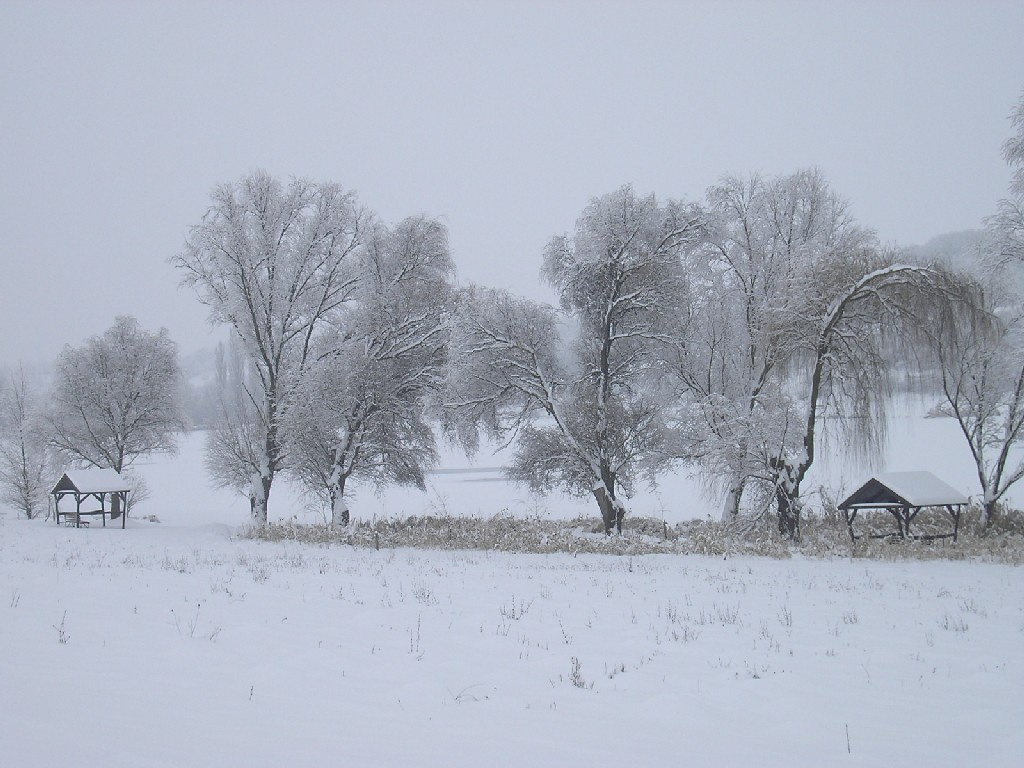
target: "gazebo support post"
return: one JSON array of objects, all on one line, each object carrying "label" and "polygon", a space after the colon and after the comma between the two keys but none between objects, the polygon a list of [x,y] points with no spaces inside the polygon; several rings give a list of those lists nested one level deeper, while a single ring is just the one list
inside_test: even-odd
[{"label": "gazebo support post", "polygon": [[953,542],[956,543],[958,539],[958,534],[961,512],[959,507],[955,507],[949,504],[946,508],[952,517],[954,522],[953,537]]},{"label": "gazebo support post", "polygon": [[908,509],[907,526],[907,534],[910,538],[910,524],[916,517],[921,510],[921,507],[917,507],[912,509]]},{"label": "gazebo support post", "polygon": [[857,509],[851,510],[847,509],[843,510],[849,534],[852,542],[856,541],[856,538],[853,527],[853,523],[857,515]]},{"label": "gazebo support post", "polygon": [[897,523],[897,531],[898,535],[901,539],[905,538],[904,516],[906,511],[904,507],[890,507],[889,510],[895,518]]}]

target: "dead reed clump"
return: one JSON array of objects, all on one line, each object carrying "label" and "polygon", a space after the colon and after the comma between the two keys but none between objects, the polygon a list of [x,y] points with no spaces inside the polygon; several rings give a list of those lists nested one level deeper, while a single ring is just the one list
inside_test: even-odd
[{"label": "dead reed clump", "polygon": [[435,515],[355,521],[340,530],[327,525],[307,525],[290,521],[243,529],[240,537],[269,542],[292,541],[321,546],[345,545],[367,549],[483,550],[538,554],[554,553],[631,555],[660,554],[786,558],[795,553],[814,558],[862,558],[884,560],[975,560],[1024,565],[1024,512],[1006,509],[986,532],[980,530],[977,510],[964,513],[957,542],[949,538],[926,538],[951,530],[951,521],[944,512],[923,512],[915,521],[914,534],[923,538],[898,538],[891,516],[857,518],[858,540],[851,541],[844,517],[829,509],[808,513],[801,524],[801,541],[794,543],[781,539],[768,517],[742,518],[732,522],[690,521],[671,526],[658,518],[626,518],[622,533],[607,536],[594,530],[590,519],[554,520],[503,512],[488,518]]}]

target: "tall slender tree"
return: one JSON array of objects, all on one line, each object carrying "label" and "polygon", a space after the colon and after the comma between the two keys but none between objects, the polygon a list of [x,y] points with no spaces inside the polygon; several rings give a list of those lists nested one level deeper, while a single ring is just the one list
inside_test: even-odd
[{"label": "tall slender tree", "polygon": [[195,288],[200,300],[209,307],[211,320],[231,326],[255,372],[255,386],[245,390],[258,421],[260,440],[255,452],[238,450],[213,441],[208,449],[222,453],[217,463],[234,462],[238,465],[228,475],[234,478],[247,477],[245,484],[233,483],[248,495],[254,522],[266,525],[270,492],[274,478],[286,464],[279,424],[287,404],[287,393],[309,361],[318,335],[328,327],[328,319],[353,298],[357,277],[354,256],[363,243],[372,218],[353,195],[332,183],[315,183],[298,178],[285,186],[260,170],[235,182],[214,187],[210,207],[200,223],[191,228],[183,251],[171,260],[184,274],[183,282]]},{"label": "tall slender tree", "polygon": [[47,492],[49,488],[51,461],[42,422],[42,401],[29,385],[24,369],[20,366],[17,371],[6,374],[0,388],[0,499],[21,511],[30,520],[47,508]]},{"label": "tall slender tree", "polygon": [[[943,399],[938,410],[956,420],[972,455],[982,494],[982,524],[987,530],[996,519],[999,503],[1012,486],[1024,476],[1024,460],[1012,454],[1024,439],[1024,297],[1020,262],[998,260],[987,264],[976,276],[962,278],[974,287],[971,312],[953,304],[927,327],[937,359],[937,367]],[[984,313],[985,321],[978,321],[977,312]],[[987,247],[999,248],[988,240]]]}]

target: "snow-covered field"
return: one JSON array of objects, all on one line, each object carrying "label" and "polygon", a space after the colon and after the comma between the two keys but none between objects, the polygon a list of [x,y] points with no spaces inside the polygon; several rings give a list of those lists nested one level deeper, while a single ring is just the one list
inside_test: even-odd
[{"label": "snow-covered field", "polygon": [[[186,438],[180,456],[143,466],[153,496],[136,514],[157,516],[158,523],[133,518],[127,528],[69,529],[0,512],[0,763],[16,766],[534,765],[1016,766],[1024,763],[1024,591],[1020,568],[985,563],[648,556],[626,557],[355,549],[240,540],[236,528],[246,522],[245,500],[206,488],[199,435]],[[359,516],[519,512],[556,516],[594,515],[586,501],[534,497],[505,485],[488,456],[475,471],[433,474],[430,492],[361,493],[352,511]],[[931,434],[949,422],[920,420],[893,431],[897,457],[888,469],[935,468],[948,481],[974,494],[953,443]],[[713,512],[691,479],[679,478],[636,500],[633,510],[674,521]],[[317,520],[291,489],[275,486],[271,516]]]}]

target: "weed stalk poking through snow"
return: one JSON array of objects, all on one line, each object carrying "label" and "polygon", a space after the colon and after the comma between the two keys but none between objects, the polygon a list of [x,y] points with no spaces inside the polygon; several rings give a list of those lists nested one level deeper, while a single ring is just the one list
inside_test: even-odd
[{"label": "weed stalk poking through snow", "polygon": [[59,625],[53,625],[53,628],[58,632],[58,640],[61,645],[67,645],[70,637],[65,628],[66,617],[67,611],[65,610]]}]

